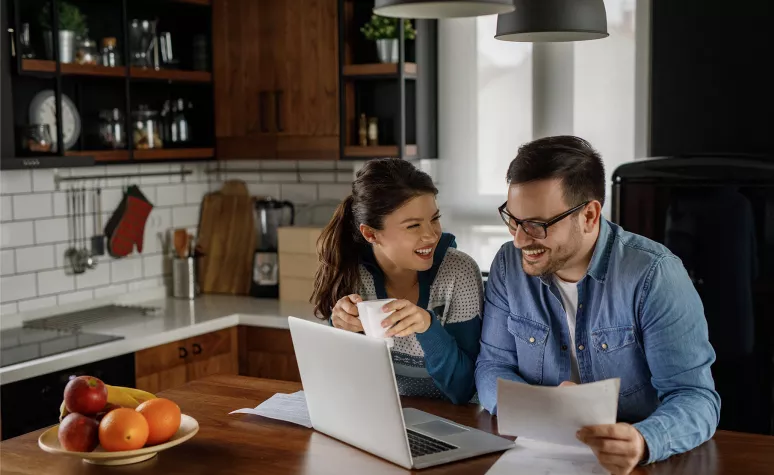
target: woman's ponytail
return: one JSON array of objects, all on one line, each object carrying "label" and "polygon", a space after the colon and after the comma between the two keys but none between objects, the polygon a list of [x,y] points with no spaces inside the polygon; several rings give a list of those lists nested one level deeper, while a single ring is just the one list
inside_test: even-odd
[{"label": "woman's ponytail", "polygon": [[353,210],[354,198],[351,194],[338,207],[332,219],[322,232],[317,244],[320,262],[315,278],[315,289],[310,301],[314,306],[315,315],[322,318],[329,318],[336,303],[342,297],[357,292],[360,283],[359,274],[359,246]]}]

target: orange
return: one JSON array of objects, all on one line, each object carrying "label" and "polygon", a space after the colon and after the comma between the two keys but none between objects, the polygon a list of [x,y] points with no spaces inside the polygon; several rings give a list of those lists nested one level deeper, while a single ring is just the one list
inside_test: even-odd
[{"label": "orange", "polygon": [[154,398],[146,401],[136,408],[137,412],[143,415],[147,422],[149,427],[149,433],[147,445],[154,445],[166,442],[175,434],[180,426],[181,420],[181,411],[177,404],[170,400],[162,398]]},{"label": "orange", "polygon": [[144,446],[148,438],[149,431],[148,424],[144,417],[134,410],[127,408],[120,408],[112,411],[105,415],[101,421],[99,427],[99,441],[103,449],[110,452],[117,451],[124,451],[140,449]]}]

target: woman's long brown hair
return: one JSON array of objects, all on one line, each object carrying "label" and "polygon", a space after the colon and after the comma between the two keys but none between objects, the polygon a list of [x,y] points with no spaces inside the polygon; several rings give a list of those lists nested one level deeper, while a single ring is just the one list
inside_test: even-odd
[{"label": "woman's long brown hair", "polygon": [[321,263],[316,274],[314,292],[310,300],[314,307],[315,314],[321,318],[329,318],[337,301],[346,295],[357,293],[360,285],[359,268],[359,257],[363,247],[369,245],[361,235],[359,228],[362,223],[376,230],[383,229],[384,218],[414,197],[425,194],[437,195],[438,191],[430,176],[415,167],[410,163],[400,159],[377,159],[369,161],[358,173],[352,187],[352,193],[338,207],[332,219],[324,229],[317,243]]}]

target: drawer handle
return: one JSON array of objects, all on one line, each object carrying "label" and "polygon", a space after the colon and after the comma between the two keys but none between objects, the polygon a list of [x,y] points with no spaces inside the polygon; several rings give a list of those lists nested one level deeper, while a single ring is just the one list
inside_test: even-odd
[{"label": "drawer handle", "polygon": [[184,347],[179,347],[179,358],[183,359],[187,357],[188,356],[188,352],[186,348]]},{"label": "drawer handle", "polygon": [[194,343],[193,346],[193,354],[196,355],[201,354],[202,352],[202,348],[198,343]]}]

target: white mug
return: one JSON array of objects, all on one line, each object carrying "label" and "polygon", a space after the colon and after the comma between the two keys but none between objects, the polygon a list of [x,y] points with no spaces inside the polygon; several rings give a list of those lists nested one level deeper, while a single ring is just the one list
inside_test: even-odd
[{"label": "white mug", "polygon": [[394,312],[383,312],[382,307],[388,303],[396,299],[384,299],[379,300],[364,301],[357,304],[358,311],[360,320],[366,335],[370,337],[386,339],[389,347],[393,347],[395,341],[390,337],[385,337],[385,334],[389,328],[384,328],[381,324],[383,320]]}]

